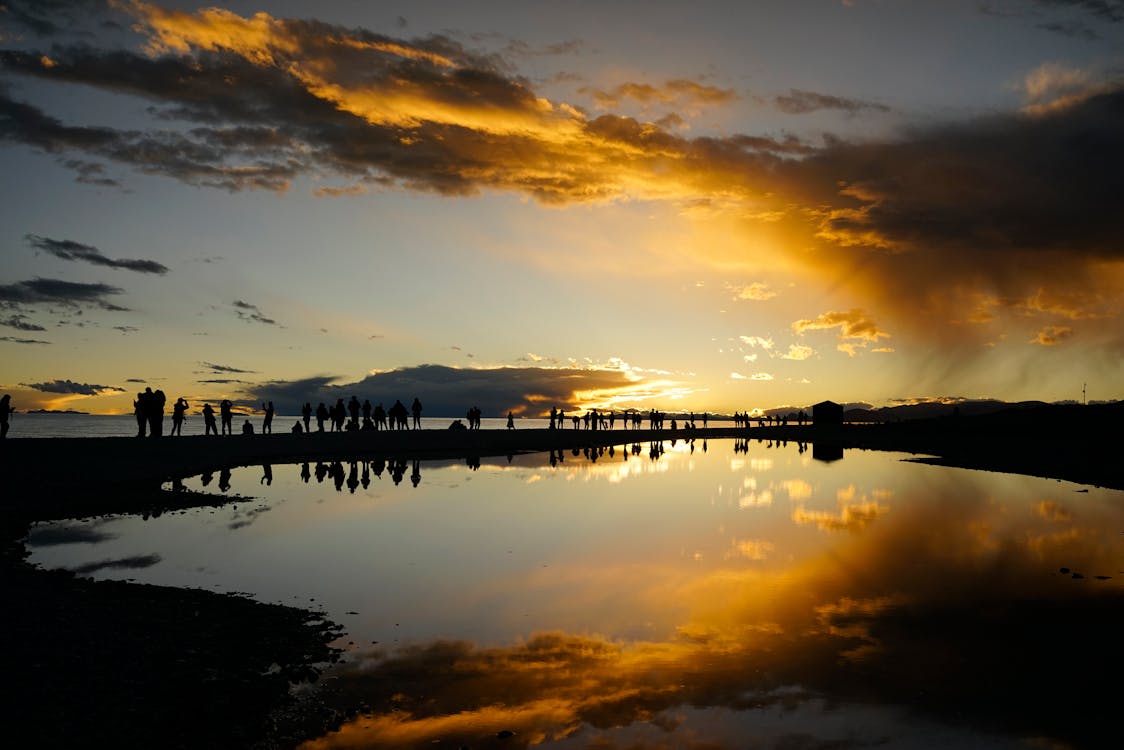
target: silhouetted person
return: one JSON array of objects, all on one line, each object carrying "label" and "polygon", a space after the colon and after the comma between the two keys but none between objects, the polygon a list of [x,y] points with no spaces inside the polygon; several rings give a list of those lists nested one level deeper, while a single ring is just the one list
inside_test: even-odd
[{"label": "silhouetted person", "polygon": [[421,479],[420,466],[420,462],[417,458],[412,461],[412,471],[410,477],[411,482],[413,487],[417,487],[419,484]]},{"label": "silhouetted person", "polygon": [[311,418],[313,411],[310,403],[306,402],[302,408],[301,413],[304,424],[304,432],[311,432],[310,426]]},{"label": "silhouetted person", "polygon": [[513,412],[509,411],[507,418],[507,429],[515,429],[514,419]]},{"label": "silhouetted person", "polygon": [[272,400],[267,403],[262,403],[264,414],[262,429],[262,434],[271,434],[272,430],[272,423],[275,411]]},{"label": "silhouetted person", "polygon": [[263,476],[259,483],[271,486],[273,478],[273,473],[271,464],[267,463],[262,465],[263,471]]},{"label": "silhouetted person", "polygon": [[381,402],[372,411],[375,430],[384,429],[388,429],[388,421],[387,413]]},{"label": "silhouetted person", "polygon": [[219,490],[225,493],[231,488],[231,471],[228,467],[220,470],[220,474],[218,482]]},{"label": "silhouetted person", "polygon": [[216,436],[219,434],[213,409],[209,403],[208,403],[203,406],[202,412],[205,423],[205,435],[215,434]]},{"label": "silhouetted person", "polygon": [[311,477],[310,467],[308,461],[302,463],[300,477],[303,482],[307,484]]},{"label": "silhouetted person", "polygon": [[170,435],[182,435],[182,425],[186,417],[186,412],[189,407],[188,403],[183,397],[179,397],[173,406],[172,423],[172,427]]},{"label": "silhouetted person", "polygon": [[322,401],[317,408],[316,415],[318,426],[318,432],[324,432],[324,422],[328,419],[329,415],[327,408]]},{"label": "silhouetted person", "polygon": [[6,437],[10,428],[10,415],[15,412],[11,405],[11,398],[10,394],[6,394],[0,398],[0,438]]},{"label": "silhouetted person", "polygon": [[422,405],[419,399],[416,396],[411,406],[411,410],[413,418],[413,425],[414,429],[420,429],[421,427],[420,421],[422,412]]},{"label": "silhouetted person", "polygon": [[224,435],[232,435],[232,411],[233,403],[225,398],[220,404],[220,410],[221,432]]},{"label": "silhouetted person", "polygon": [[292,434],[302,434],[304,431],[301,424],[300,420],[297,420],[294,424],[291,430]]},{"label": "silhouetted person", "polygon": [[162,434],[162,424],[164,409],[166,402],[166,397],[162,390],[157,389],[152,395],[149,405],[149,427],[150,437],[160,437]]},{"label": "silhouetted person", "polygon": [[364,420],[369,420],[372,415],[372,406],[369,400],[365,399],[362,406],[362,415]]},{"label": "silhouetted person", "polygon": [[137,424],[138,430],[137,437],[144,437],[146,433],[147,415],[147,410],[146,406],[147,398],[146,393],[138,392],[137,397],[134,401],[134,414]]},{"label": "silhouetted person", "polygon": [[351,417],[352,421],[358,424],[361,409],[361,405],[356,396],[354,394],[348,403],[348,411]]},{"label": "silhouetted person", "polygon": [[254,431],[253,427],[249,419],[246,419],[241,429],[241,435],[253,435]]}]

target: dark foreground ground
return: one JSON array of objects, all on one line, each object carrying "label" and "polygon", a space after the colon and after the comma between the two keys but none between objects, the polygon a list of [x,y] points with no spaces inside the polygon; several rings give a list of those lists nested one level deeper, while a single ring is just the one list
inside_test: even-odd
[{"label": "dark foreground ground", "polygon": [[339,630],[315,613],[210,592],[91,580],[27,568],[21,541],[31,522],[125,512],[156,513],[225,499],[160,489],[175,478],[242,465],[333,458],[467,458],[658,440],[725,437],[813,443],[813,455],[831,461],[849,448],[910,452],[927,461],[968,468],[1028,474],[1124,490],[1124,462],[1120,457],[1124,404],[1091,407],[1044,407],[972,417],[950,417],[882,425],[806,426],[666,431],[427,431],[206,438],[7,439],[0,446],[0,594],[3,598],[0,662],[14,694],[0,701],[7,745],[18,747],[290,747],[342,718],[291,696],[290,685],[312,680],[337,654],[329,645]]}]

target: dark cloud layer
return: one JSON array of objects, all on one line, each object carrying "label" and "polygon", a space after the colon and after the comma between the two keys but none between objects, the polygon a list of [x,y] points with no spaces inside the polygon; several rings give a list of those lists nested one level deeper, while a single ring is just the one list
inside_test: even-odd
[{"label": "dark cloud layer", "polygon": [[6,336],[0,336],[0,341],[11,343],[34,345],[44,345],[49,344],[52,342],[34,339],[29,339]]},{"label": "dark cloud layer", "polygon": [[47,393],[84,395],[91,396],[101,395],[107,393],[125,393],[124,389],[119,387],[85,383],[74,382],[68,379],[64,380],[60,379],[52,381],[37,383],[21,383],[22,386]]},{"label": "dark cloud layer", "polygon": [[124,293],[121,288],[98,282],[89,283],[68,281],[48,278],[36,278],[11,284],[0,285],[0,303],[8,303],[16,305],[56,304],[67,305],[90,305],[113,311],[127,311],[127,309],[110,302],[107,297]]},{"label": "dark cloud layer", "polygon": [[570,408],[580,401],[575,392],[627,387],[630,383],[620,371],[532,368],[460,369],[435,365],[422,365],[369,375],[357,383],[333,385],[334,377],[320,376],[294,381],[273,381],[249,388],[251,401],[272,400],[282,413],[298,413],[304,402],[334,404],[337,399],[349,400],[353,396],[389,407],[397,399],[408,405],[418,396],[424,407],[424,416],[462,418],[469,407],[478,406],[486,417],[502,417],[509,411],[536,417],[553,407]]},{"label": "dark cloud layer", "polygon": [[113,268],[130,270],[138,273],[165,274],[169,269],[156,261],[140,259],[115,259],[107,257],[96,247],[69,240],[58,240],[32,234],[28,234],[24,237],[32,247],[61,259],[86,262],[95,265]]}]

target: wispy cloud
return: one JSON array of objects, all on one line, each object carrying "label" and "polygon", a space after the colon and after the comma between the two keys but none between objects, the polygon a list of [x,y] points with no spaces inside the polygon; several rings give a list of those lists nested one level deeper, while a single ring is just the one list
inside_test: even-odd
[{"label": "wispy cloud", "polygon": [[878,103],[797,89],[791,89],[787,94],[774,96],[773,102],[777,109],[788,114],[805,114],[821,110],[837,110],[853,114],[866,110],[880,112],[887,112],[892,111],[890,107]]},{"label": "wispy cloud", "polygon": [[258,322],[269,325],[278,325],[277,321],[264,315],[257,306],[242,300],[235,300],[232,304],[235,309],[238,317],[244,320]]},{"label": "wispy cloud", "polygon": [[27,233],[25,240],[34,248],[64,260],[80,261],[100,266],[129,270],[140,273],[158,274],[163,275],[170,269],[156,261],[140,259],[115,259],[107,257],[96,247],[69,240],[58,240]]}]

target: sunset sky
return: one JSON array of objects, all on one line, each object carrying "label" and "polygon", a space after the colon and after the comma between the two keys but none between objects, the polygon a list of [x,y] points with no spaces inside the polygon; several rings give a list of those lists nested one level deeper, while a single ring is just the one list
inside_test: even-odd
[{"label": "sunset sky", "polygon": [[275,399],[281,411],[336,396],[428,402],[433,416],[479,402],[488,416],[594,406],[726,411],[808,405],[824,399],[877,406],[928,398],[1072,399],[1124,398],[1124,3],[1119,0],[818,0],[751,2],[220,2],[108,0],[0,0],[0,388],[17,406],[121,413],[146,384],[192,401]]}]

